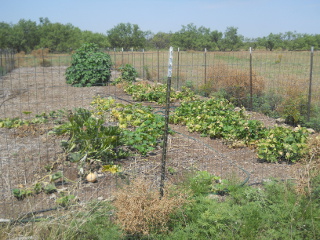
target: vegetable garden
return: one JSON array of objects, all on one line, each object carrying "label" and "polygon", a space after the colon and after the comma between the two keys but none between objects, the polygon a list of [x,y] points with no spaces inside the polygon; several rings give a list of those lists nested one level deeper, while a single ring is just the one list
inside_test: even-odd
[{"label": "vegetable garden", "polygon": [[[136,237],[147,236],[156,232],[170,232],[167,223],[169,219],[164,213],[163,218],[150,217],[150,225],[129,225],[135,221],[119,216],[130,210],[121,208],[121,201],[133,209],[138,206],[133,204],[135,196],[126,196],[133,199],[126,202],[124,193],[119,193],[118,189],[126,189],[127,194],[140,191],[142,195],[152,189],[159,189],[164,122],[164,104],[166,100],[166,87],[163,83],[165,79],[152,80],[149,64],[144,63],[143,74],[129,63],[121,64],[99,51],[97,62],[93,53],[97,51],[92,45],[72,55],[71,66],[62,66],[57,63],[66,62],[65,57],[51,58],[49,66],[43,66],[34,58],[31,66],[19,67],[1,78],[1,91],[0,145],[1,149],[0,180],[1,191],[0,200],[0,219],[9,223],[41,221],[74,208],[86,208],[88,203],[99,201],[97,205],[115,201],[118,206],[118,224],[125,226],[122,230]],[[319,135],[310,127],[310,122],[301,126],[303,114],[299,113],[300,120],[292,126],[260,112],[251,111],[239,104],[241,92],[220,85],[230,92],[226,94],[206,94],[206,90],[212,87],[210,80],[220,83],[218,78],[208,79],[206,89],[174,75],[174,83],[171,90],[168,147],[166,173],[166,185],[171,186],[187,181],[195,196],[214,196],[213,201],[224,201],[235,186],[242,186],[248,199],[258,198],[261,204],[268,205],[267,198],[258,190],[251,190],[245,186],[261,186],[273,179],[292,184],[300,191],[305,192],[315,174],[319,156]],[[176,199],[164,197],[170,206],[182,207],[190,189]],[[92,72],[86,65],[79,69],[79,63],[96,65]],[[114,68],[101,69],[102,64],[110,66],[112,60]],[[130,189],[131,184],[135,184],[136,179],[141,182],[134,189]],[[21,58],[15,62],[26,63],[28,58]],[[88,62],[80,61],[89,52]],[[238,98],[229,98],[232,91]],[[149,226],[159,226],[156,231]],[[214,231],[226,231],[217,227]],[[238,197],[230,193],[235,201]]]}]

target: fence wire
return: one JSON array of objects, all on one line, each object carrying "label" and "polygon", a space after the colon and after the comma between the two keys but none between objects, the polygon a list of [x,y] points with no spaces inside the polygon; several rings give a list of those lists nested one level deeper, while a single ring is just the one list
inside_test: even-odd
[{"label": "fence wire", "polygon": [[[134,156],[120,163],[125,167],[122,175],[98,172],[98,183],[91,184],[81,178],[77,167],[69,161],[65,161],[66,156],[61,145],[61,140],[67,140],[67,136],[58,137],[49,134],[55,125],[63,121],[62,111],[69,112],[75,108],[89,108],[94,96],[111,97],[124,104],[132,103],[132,99],[119,87],[111,85],[80,88],[72,87],[66,84],[65,72],[71,61],[70,55],[47,55],[45,67],[43,58],[15,55],[15,68],[8,71],[0,78],[0,119],[8,119],[9,123],[15,123],[20,127],[0,128],[0,219],[17,219],[29,213],[37,214],[56,209],[57,200],[62,193],[75,195],[82,202],[98,199],[109,199],[117,188],[137,176],[143,176],[152,180],[156,188],[160,182],[161,147],[146,157]],[[269,112],[274,109],[302,104],[308,105],[310,80],[310,52],[253,52],[252,56],[247,52],[181,52],[175,51],[172,78],[174,88],[180,90],[186,86],[205,96],[221,94],[234,94],[231,100],[237,103],[249,104],[251,99],[263,93],[269,93],[264,97],[269,97],[268,107],[265,102],[253,101],[253,109]],[[302,171],[298,165],[278,164],[270,164],[259,162],[254,149],[242,148],[231,149],[220,140],[201,137],[194,133],[188,133],[184,127],[172,125],[172,129],[179,133],[170,136],[168,143],[167,182],[178,182],[186,173],[194,171],[208,171],[222,178],[234,177],[243,182],[248,180],[248,184],[255,184],[273,177],[285,179],[298,179]],[[168,58],[167,52],[158,51],[150,52],[109,52],[114,64],[111,81],[119,76],[118,68],[125,64],[132,64],[139,73],[139,80],[162,83],[166,82]],[[48,193],[43,192],[19,200],[13,196],[13,189],[31,189],[38,181],[48,182],[50,175],[60,170],[68,180],[57,182],[58,192]],[[313,56],[313,63],[311,91],[311,118],[315,121],[314,126],[319,126],[316,120],[319,108],[320,56],[316,51]],[[252,113],[256,119],[262,120],[267,125],[275,125],[275,120],[261,113]],[[39,119],[28,125],[19,125],[20,119],[27,120]],[[1,63],[6,61],[2,54]],[[297,95],[303,99],[294,100]],[[250,88],[254,90],[250,96]],[[250,87],[250,77],[253,83]]]}]

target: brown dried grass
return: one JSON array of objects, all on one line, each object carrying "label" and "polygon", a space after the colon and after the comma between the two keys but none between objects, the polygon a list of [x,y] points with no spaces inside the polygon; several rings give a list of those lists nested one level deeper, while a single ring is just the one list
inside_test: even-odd
[{"label": "brown dried grass", "polygon": [[[207,83],[199,87],[209,95],[214,92],[224,89],[228,95],[234,97],[232,98],[241,99],[245,98],[250,92],[250,75],[248,72],[241,69],[236,69],[229,66],[225,64],[217,65],[208,68],[207,73]],[[258,95],[262,93],[265,87],[265,82],[263,77],[253,72],[252,77],[252,93]]]},{"label": "brown dried grass", "polygon": [[164,196],[160,199],[160,192],[153,189],[150,189],[151,183],[145,180],[139,178],[134,180],[131,184],[126,186],[118,191],[115,195],[114,205],[117,209],[116,216],[116,222],[122,226],[123,230],[129,234],[136,235],[147,235],[153,232],[166,232],[168,229],[168,223],[172,214],[176,213],[183,205],[189,202],[187,193],[175,192],[172,187],[167,187],[164,192]]},{"label": "brown dried grass", "polygon": [[300,193],[305,194],[309,194],[312,190],[311,184],[311,180],[316,176],[320,174],[320,136],[318,133],[317,135],[313,135],[309,138],[308,142],[308,146],[309,150],[308,153],[302,161],[302,164],[304,164],[304,167],[299,177],[299,180],[297,186],[297,191]]}]

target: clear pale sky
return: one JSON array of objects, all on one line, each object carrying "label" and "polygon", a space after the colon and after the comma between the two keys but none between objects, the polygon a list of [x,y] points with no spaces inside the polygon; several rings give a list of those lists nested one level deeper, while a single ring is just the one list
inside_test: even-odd
[{"label": "clear pale sky", "polygon": [[39,17],[48,17],[51,22],[58,22],[64,24],[71,23],[73,26],[78,27],[82,30],[88,30],[106,34],[106,31],[111,29],[119,23],[126,23],[137,24],[144,31],[151,30],[154,34],[161,31],[166,33],[179,31],[183,26],[193,22],[197,27],[203,26],[212,30],[217,30],[223,32],[230,26],[237,27],[239,34],[251,38],[267,36],[271,33],[283,33],[289,31],[295,31],[299,33],[316,34],[320,34],[320,0],[111,0],[0,0],[0,22],[16,24],[21,19],[36,21],[39,24]]}]

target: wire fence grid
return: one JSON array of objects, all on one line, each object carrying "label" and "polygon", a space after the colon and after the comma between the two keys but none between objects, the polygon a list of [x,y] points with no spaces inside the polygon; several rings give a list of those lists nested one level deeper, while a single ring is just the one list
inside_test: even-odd
[{"label": "wire fence grid", "polygon": [[[71,61],[71,55],[51,55],[39,57],[16,55],[8,61],[6,55],[1,55],[1,63],[6,62],[14,63],[14,68],[5,67],[6,73],[0,79],[0,119],[13,118],[31,120],[38,116],[55,115],[54,120],[44,123],[32,124],[15,128],[0,128],[0,219],[15,219],[56,209],[56,202],[61,194],[73,194],[82,202],[97,199],[108,199],[117,188],[133,177],[142,176],[151,179],[155,187],[159,185],[161,164],[161,147],[147,157],[134,156],[122,162],[125,175],[98,172],[98,183],[91,184],[80,179],[79,170],[71,161],[65,161],[66,156],[61,146],[61,140],[67,140],[66,136],[58,137],[48,134],[59,121],[59,110],[69,111],[78,107],[89,108],[94,96],[114,97],[118,102],[131,103],[132,99],[116,86],[111,85],[80,88],[72,87],[66,84],[65,72]],[[312,105],[311,111],[319,106],[320,58],[318,52],[244,52],[186,52],[174,51],[172,86],[179,91],[184,85],[201,91],[208,95],[216,89],[214,83],[218,82],[223,87],[245,87],[247,94],[253,98],[254,91],[261,88],[265,91],[276,91],[283,96],[293,94],[303,94]],[[205,170],[223,178],[234,176],[242,181],[252,184],[274,177],[285,179],[298,179],[302,171],[298,165],[259,163],[255,151],[247,148],[230,149],[222,141],[203,138],[193,133],[187,133],[182,127],[171,126],[178,133],[168,138],[167,169],[171,169],[167,175],[167,181],[175,182],[182,178],[184,174],[193,170]],[[109,52],[114,64],[111,81],[120,76],[118,68],[125,64],[131,64],[139,71],[139,79],[162,83],[167,82],[168,52],[157,51],[151,52]],[[60,170],[68,180],[57,182],[58,192],[47,194],[43,192],[20,200],[13,197],[12,190],[18,188],[27,190],[34,187],[38,181],[49,182],[48,175]],[[246,76],[241,81],[248,81],[245,85],[235,82],[234,76]],[[260,87],[253,84],[255,80],[259,81]],[[258,115],[258,119],[265,119],[265,115]],[[235,98],[248,97],[238,94]],[[275,120],[270,119],[271,124]]]}]

